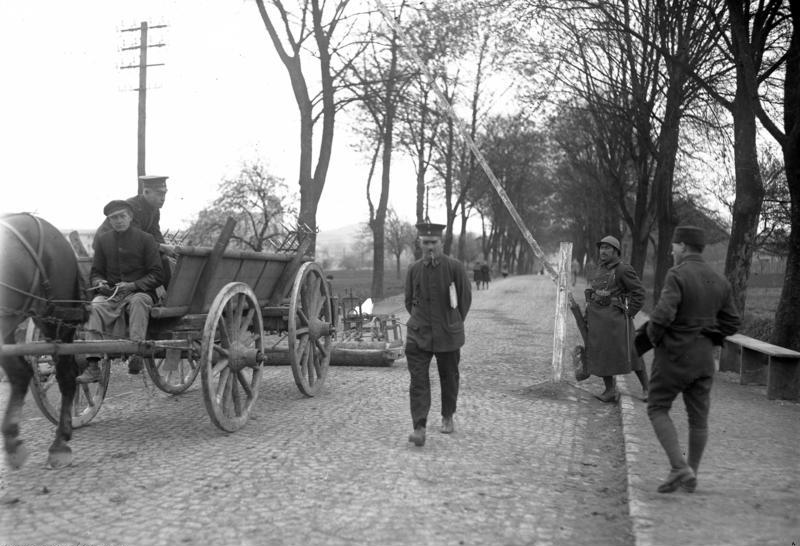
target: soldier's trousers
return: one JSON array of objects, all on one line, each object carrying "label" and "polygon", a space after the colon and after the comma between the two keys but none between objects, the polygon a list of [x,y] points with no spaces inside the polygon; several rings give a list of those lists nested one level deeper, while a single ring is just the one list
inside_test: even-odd
[{"label": "soldier's trousers", "polygon": [[410,376],[410,385],[409,390],[411,417],[414,428],[427,425],[427,418],[431,404],[431,392],[429,371],[431,360],[435,356],[440,380],[441,392],[441,412],[443,417],[451,417],[456,411],[460,377],[459,374],[460,350],[445,352],[432,352],[421,349],[413,340],[407,340],[405,350]]}]

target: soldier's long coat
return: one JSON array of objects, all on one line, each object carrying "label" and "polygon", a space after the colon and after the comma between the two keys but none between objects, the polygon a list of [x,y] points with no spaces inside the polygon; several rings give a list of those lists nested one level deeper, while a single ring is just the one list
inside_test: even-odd
[{"label": "soldier's long coat", "polygon": [[633,370],[641,370],[645,366],[635,350],[633,318],[643,306],[645,295],[644,287],[632,266],[623,262],[617,257],[604,264],[599,264],[589,279],[590,290],[594,294],[598,290],[609,290],[609,305],[601,305],[593,294],[589,296],[586,309],[586,320],[588,331],[586,354],[589,373],[600,377],[629,373]]}]

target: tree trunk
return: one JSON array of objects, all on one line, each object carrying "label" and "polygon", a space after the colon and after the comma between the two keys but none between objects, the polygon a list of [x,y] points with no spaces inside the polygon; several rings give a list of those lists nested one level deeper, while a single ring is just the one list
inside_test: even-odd
[{"label": "tree trunk", "polygon": [[674,75],[668,90],[664,117],[659,136],[658,159],[653,180],[653,187],[656,198],[656,216],[658,228],[658,243],[656,253],[656,260],[653,301],[657,302],[663,285],[663,281],[667,271],[672,265],[671,250],[671,243],[675,222],[672,191],[673,187],[674,168],[679,144],[680,122],[682,115],[681,97],[684,78],[679,75]]},{"label": "tree trunk", "polygon": [[731,22],[731,47],[736,64],[736,93],[731,110],[734,122],[734,153],[736,190],[733,208],[731,235],[725,261],[725,274],[732,286],[734,301],[740,313],[744,313],[746,302],[747,287],[760,214],[765,193],[759,167],[756,137],[757,133],[755,108],[758,103],[758,89],[757,72],[749,37],[748,22],[744,15],[745,9],[740,1],[729,1],[728,6]]},{"label": "tree trunk", "polygon": [[382,299],[384,295],[383,281],[384,277],[385,243],[385,225],[391,176],[391,165],[393,146],[394,121],[396,110],[396,98],[395,91],[397,68],[397,37],[393,35],[390,66],[384,96],[384,122],[381,191],[378,205],[372,227],[373,235],[373,274],[371,295],[375,299]]},{"label": "tree trunk", "polygon": [[781,297],[775,319],[775,325],[771,342],[795,350],[800,350],[800,2],[793,0],[790,5],[793,28],[790,44],[787,52],[786,71],[784,86],[784,128],[786,137],[783,148],[787,180],[791,198],[791,228],[789,251],[784,282]]},{"label": "tree trunk", "polygon": [[742,87],[738,84],[733,111],[734,125],[734,147],[736,191],[733,207],[731,234],[725,262],[725,275],[731,283],[734,301],[740,313],[744,313],[746,302],[747,286],[758,227],[758,221],[764,197],[764,189],[759,169],[757,153],[755,113],[751,97],[745,96]]},{"label": "tree trunk", "polygon": [[446,221],[447,228],[445,232],[443,252],[448,255],[451,255],[453,236],[454,212],[452,208],[453,190],[453,164],[455,160],[455,150],[454,146],[455,132],[455,126],[452,118],[448,118],[447,128],[448,128],[447,144],[445,162],[445,178],[444,182],[445,192],[445,199]]}]

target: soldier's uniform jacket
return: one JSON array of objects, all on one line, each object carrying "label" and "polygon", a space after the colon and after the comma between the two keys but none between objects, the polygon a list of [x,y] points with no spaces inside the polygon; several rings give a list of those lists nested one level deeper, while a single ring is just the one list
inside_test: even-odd
[{"label": "soldier's uniform jacket", "polygon": [[633,345],[634,333],[633,318],[643,306],[645,295],[645,290],[635,271],[631,265],[621,261],[619,257],[614,257],[605,264],[599,264],[589,279],[590,288],[586,292],[587,301],[586,318],[588,333],[586,352],[589,373],[602,377],[627,373],[643,369],[643,361],[637,355]]},{"label": "soldier's uniform jacket", "polygon": [[[133,210],[133,216],[132,225],[149,234],[160,244],[165,242],[163,235],[160,230],[160,210],[150,205],[146,200],[143,195],[137,195],[126,200],[131,206]],[[107,218],[96,231],[96,238],[100,235],[109,231],[113,231]]]},{"label": "soldier's uniform jacket", "polygon": [[133,282],[136,286],[136,291],[148,293],[156,301],[155,288],[162,284],[162,268],[158,245],[150,234],[132,226],[127,230],[121,233],[113,230],[106,232],[95,238],[94,246],[95,250],[90,276],[92,286],[96,285],[99,280],[106,280],[112,287],[119,282]]},{"label": "soldier's uniform jacket", "polygon": [[647,334],[656,349],[656,359],[667,357],[671,361],[695,365],[694,374],[712,374],[714,370],[713,356],[707,343],[708,350],[699,355],[693,349],[698,348],[701,336],[710,338],[714,344],[721,345],[723,338],[736,332],[740,324],[740,319],[732,298],[731,286],[725,278],[713,271],[700,254],[688,254],[680,263],[669,270],[666,276],[660,298],[650,318]]},{"label": "soldier's uniform jacket", "polygon": [[[464,322],[471,305],[471,285],[462,262],[443,255],[435,260],[438,264],[425,260],[419,260],[410,266],[407,273],[405,285],[405,307],[410,316],[407,325],[407,338],[416,342],[421,349],[432,352],[447,352],[459,349],[465,343]],[[457,299],[457,308],[450,307],[450,283],[454,283]]]}]

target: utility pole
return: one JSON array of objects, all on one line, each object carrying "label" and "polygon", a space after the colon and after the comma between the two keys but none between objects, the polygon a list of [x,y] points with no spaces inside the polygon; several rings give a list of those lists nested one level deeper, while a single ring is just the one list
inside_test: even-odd
[{"label": "utility pole", "polygon": [[123,51],[132,50],[139,50],[139,63],[134,65],[122,66],[121,69],[139,68],[138,101],[137,149],[137,193],[142,194],[142,186],[139,177],[146,174],[145,160],[146,156],[146,106],[147,72],[148,66],[163,66],[164,63],[147,64],[147,52],[149,47],[163,47],[165,43],[148,44],[148,29],[165,28],[167,25],[156,25],[148,27],[148,22],[141,22],[140,26],[122,30],[122,32],[129,32],[140,31],[139,45],[121,48]]}]

